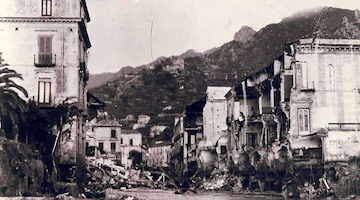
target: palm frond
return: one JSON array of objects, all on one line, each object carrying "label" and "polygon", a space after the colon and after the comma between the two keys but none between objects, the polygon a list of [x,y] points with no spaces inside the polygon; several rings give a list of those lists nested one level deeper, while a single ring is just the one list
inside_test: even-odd
[{"label": "palm frond", "polygon": [[3,82],[12,78],[17,78],[22,80],[23,79],[21,74],[15,73],[17,74],[12,73],[8,73],[6,74],[0,75],[0,82]]},{"label": "palm frond", "polygon": [[14,83],[9,85],[8,84],[8,89],[11,91],[12,88],[14,88],[21,92],[27,99],[28,95],[28,94],[25,88],[21,86]]},{"label": "palm frond", "polygon": [[0,69],[0,75],[3,74],[7,74],[10,73],[8,74],[17,73],[16,71],[5,67],[6,68],[3,67],[1,68]]}]

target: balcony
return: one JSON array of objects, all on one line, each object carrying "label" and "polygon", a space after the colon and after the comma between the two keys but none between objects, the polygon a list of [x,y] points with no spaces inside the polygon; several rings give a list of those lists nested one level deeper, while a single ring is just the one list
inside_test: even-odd
[{"label": "balcony", "polygon": [[38,55],[34,55],[34,65],[37,67],[55,67],[56,65],[56,54],[40,54]]},{"label": "balcony", "polygon": [[329,131],[359,131],[360,129],[360,123],[329,123],[328,126]]}]

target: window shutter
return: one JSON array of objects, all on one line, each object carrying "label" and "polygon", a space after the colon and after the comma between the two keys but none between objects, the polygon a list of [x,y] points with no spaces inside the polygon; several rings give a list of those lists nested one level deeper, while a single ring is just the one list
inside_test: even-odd
[{"label": "window shutter", "polygon": [[44,37],[40,37],[39,40],[39,52],[40,54],[45,53],[45,38]]},{"label": "window shutter", "polygon": [[45,37],[45,53],[47,54],[51,54],[52,52],[52,40],[51,42],[52,38],[50,37]]},{"label": "window shutter", "polygon": [[52,63],[52,37],[50,36],[40,36],[38,42],[39,40],[39,64],[45,64],[47,65]]},{"label": "window shutter", "polygon": [[304,131],[304,123],[303,114],[303,110],[301,109],[299,110],[298,111],[298,119],[299,127],[299,131],[302,132]]},{"label": "window shutter", "polygon": [[308,74],[307,63],[302,63],[302,88],[308,88]]},{"label": "window shutter", "polygon": [[308,108],[304,108],[302,109],[298,109],[298,120],[299,134],[301,135],[310,133],[310,110]]},{"label": "window shutter", "polygon": [[305,109],[303,110],[304,114],[304,131],[308,132],[309,130],[309,110],[307,109]]},{"label": "window shutter", "polygon": [[291,89],[293,86],[293,76],[291,75],[285,75],[284,78],[284,85],[285,89],[284,87],[285,92],[284,90],[285,97],[285,101],[289,101],[290,99]]},{"label": "window shutter", "polygon": [[300,88],[304,88],[304,89],[308,88],[308,72],[307,63],[305,62],[301,62],[296,64],[296,78],[297,86],[300,86]]}]

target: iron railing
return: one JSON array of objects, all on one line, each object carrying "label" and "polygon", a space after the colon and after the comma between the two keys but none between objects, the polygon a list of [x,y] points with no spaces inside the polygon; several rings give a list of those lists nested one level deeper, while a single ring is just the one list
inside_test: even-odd
[{"label": "iron railing", "polygon": [[39,55],[34,55],[34,65],[37,67],[55,67],[56,65],[56,54],[37,54]]}]

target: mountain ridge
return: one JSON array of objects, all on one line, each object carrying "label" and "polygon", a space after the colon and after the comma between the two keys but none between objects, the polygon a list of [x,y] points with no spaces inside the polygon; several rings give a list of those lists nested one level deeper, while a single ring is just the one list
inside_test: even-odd
[{"label": "mountain ridge", "polygon": [[[133,73],[131,67],[118,72],[121,78],[115,78],[96,88],[90,90],[99,98],[109,102],[109,109],[115,118],[121,118],[128,114],[147,114],[152,116],[155,121],[160,121],[158,115],[164,116],[182,112],[183,107],[204,96],[207,85],[230,86],[236,84],[251,74],[269,66],[278,57],[286,51],[285,45],[296,41],[302,38],[360,38],[360,24],[355,16],[355,12],[350,10],[327,7],[322,7],[310,10],[300,11],[286,17],[278,23],[270,24],[255,32],[249,31],[250,35],[244,35],[247,39],[243,41],[232,40],[220,46],[201,53],[191,49],[178,56],[162,57],[153,62],[141,66]],[[164,112],[162,108],[172,106],[172,110]]]}]

